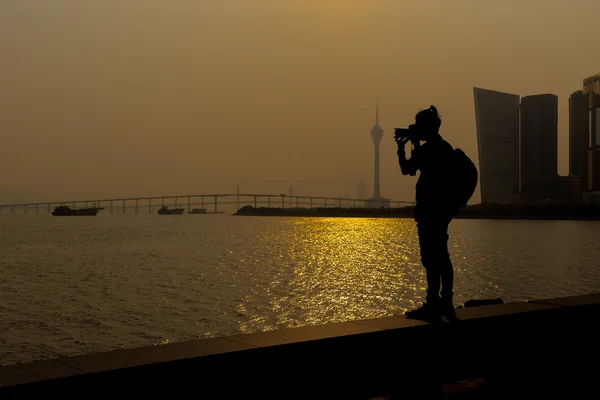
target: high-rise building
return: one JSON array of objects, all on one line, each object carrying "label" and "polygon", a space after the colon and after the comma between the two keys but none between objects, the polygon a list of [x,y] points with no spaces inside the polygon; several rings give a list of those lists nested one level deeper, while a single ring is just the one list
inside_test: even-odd
[{"label": "high-rise building", "polygon": [[380,190],[379,169],[380,160],[379,157],[379,150],[384,131],[379,124],[379,119],[378,104],[376,107],[376,113],[375,124],[370,131],[374,146],[374,177],[373,196],[366,201],[366,206],[372,208],[379,208],[381,207],[390,208],[390,200],[383,197]]},{"label": "high-rise building", "polygon": [[589,134],[589,124],[588,97],[583,91],[576,91],[571,94],[569,100],[569,175],[580,177],[584,189],[587,187],[588,151],[590,145]]},{"label": "high-rise building", "polygon": [[507,204],[515,202],[518,198],[519,186],[519,110],[520,96],[491,90],[474,87],[474,95],[476,126],[478,144],[481,197],[482,203],[494,203]]},{"label": "high-rise building", "polygon": [[553,94],[539,94],[522,97],[521,101],[520,120],[520,186],[521,192],[530,192],[530,184],[549,178],[558,176],[558,144],[557,140],[558,136],[557,126],[558,122],[558,97]]},{"label": "high-rise building", "polygon": [[585,189],[591,191],[600,191],[600,74],[596,74],[583,80],[584,87],[583,92],[588,96],[589,144],[587,178],[587,186]]},{"label": "high-rise building", "polygon": [[600,73],[584,79],[583,86],[584,86],[583,91],[588,97],[589,122],[590,134],[590,146],[592,147],[600,145]]},{"label": "high-rise building", "polygon": [[600,191],[600,146],[594,146],[589,149],[588,154],[588,175],[587,190],[592,191]]}]

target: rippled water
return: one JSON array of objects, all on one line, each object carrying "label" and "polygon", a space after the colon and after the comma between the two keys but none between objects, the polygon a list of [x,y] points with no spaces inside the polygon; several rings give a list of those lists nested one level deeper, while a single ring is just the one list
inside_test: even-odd
[{"label": "rippled water", "polygon": [[[270,329],[384,316],[401,312],[422,301],[425,285],[414,221],[407,219],[239,217],[223,215],[187,215],[177,216],[100,214],[96,217],[62,218],[41,214],[0,214],[0,365],[46,358]],[[509,301],[600,292],[600,222],[457,220],[450,225],[450,246],[456,272],[456,304],[471,298],[501,297]]]}]

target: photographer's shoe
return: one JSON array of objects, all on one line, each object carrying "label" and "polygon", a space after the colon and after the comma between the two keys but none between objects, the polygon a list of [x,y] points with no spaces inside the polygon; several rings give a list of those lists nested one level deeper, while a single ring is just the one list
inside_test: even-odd
[{"label": "photographer's shoe", "polygon": [[414,310],[408,311],[404,314],[408,319],[412,319],[421,320],[426,322],[435,323],[442,322],[442,319],[439,306],[434,305],[430,303],[425,302],[422,306]]},{"label": "photographer's shoe", "polygon": [[452,301],[450,300],[446,300],[442,299],[440,303],[440,315],[445,318],[449,321],[458,321],[459,319],[456,314],[455,308]]}]

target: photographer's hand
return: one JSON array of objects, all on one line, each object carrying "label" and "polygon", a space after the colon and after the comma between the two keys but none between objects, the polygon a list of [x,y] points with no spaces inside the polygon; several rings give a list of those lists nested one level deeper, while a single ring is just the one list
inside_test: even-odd
[{"label": "photographer's hand", "polygon": [[420,140],[411,140],[412,144],[414,149],[417,149],[421,147],[421,145]]},{"label": "photographer's hand", "polygon": [[396,140],[398,144],[398,148],[397,152],[399,164],[403,175],[409,175],[413,176],[417,173],[414,165],[415,161],[413,160],[414,150],[411,153],[411,159],[407,160],[405,152],[405,145],[408,141],[408,139],[399,139],[401,140]]},{"label": "photographer's hand", "polygon": [[395,137],[394,139],[396,142],[398,146],[398,151],[400,151],[404,152],[406,143],[410,140],[407,138],[397,138]]}]

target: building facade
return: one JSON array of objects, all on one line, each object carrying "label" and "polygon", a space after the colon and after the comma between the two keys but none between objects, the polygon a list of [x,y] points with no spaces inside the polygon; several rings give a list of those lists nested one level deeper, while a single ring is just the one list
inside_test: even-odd
[{"label": "building facade", "polygon": [[509,204],[518,200],[519,196],[519,114],[520,96],[491,90],[474,87],[475,116],[478,146],[481,199],[482,203],[490,203]]},{"label": "building facade", "polygon": [[594,146],[589,149],[588,154],[588,179],[587,186],[586,190],[591,191],[600,191],[600,146]]},{"label": "building facade", "polygon": [[589,143],[588,160],[587,158],[588,166],[587,173],[588,173],[586,190],[592,191],[596,191],[600,190],[600,174],[598,170],[600,142],[600,74],[595,75],[584,79],[583,85],[584,87],[583,92],[587,95],[588,99]]},{"label": "building facade", "polygon": [[590,146],[592,147],[600,145],[600,74],[598,74],[585,79],[584,80],[584,87],[583,91],[588,97],[589,120],[590,134]]},{"label": "building facade", "polygon": [[581,90],[571,94],[569,100],[569,175],[576,176],[581,178],[582,185],[587,187],[588,155],[590,144],[589,136],[590,132],[589,123],[588,96]]},{"label": "building facade", "polygon": [[578,203],[582,202],[582,185],[581,178],[577,176],[558,176],[544,178],[529,182],[528,186],[526,191],[522,191],[520,195],[521,201],[537,203],[549,200],[561,202]]},{"label": "building facade", "polygon": [[558,96],[551,94],[540,94],[536,95],[526,96],[521,99],[520,122],[520,184],[521,192],[528,192],[530,185],[536,182],[553,178],[558,175]]}]

